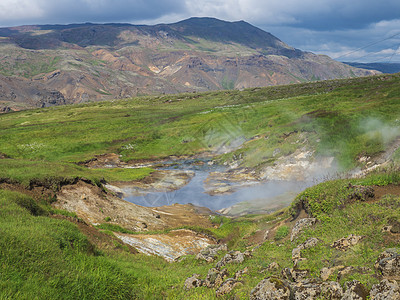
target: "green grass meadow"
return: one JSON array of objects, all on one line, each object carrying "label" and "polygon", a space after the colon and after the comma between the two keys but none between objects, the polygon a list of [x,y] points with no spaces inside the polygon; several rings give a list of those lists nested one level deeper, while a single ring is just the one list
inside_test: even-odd
[{"label": "green grass meadow", "polygon": [[[233,162],[238,155],[243,158],[240,166],[257,170],[267,165],[272,165],[280,156],[290,154],[300,148],[315,151],[316,156],[335,156],[341,171],[361,166],[360,156],[378,156],[398,138],[400,122],[400,74],[309,83],[276,87],[189,94],[154,96],[47,108],[0,114],[0,183],[11,182],[27,187],[35,180],[57,183],[60,179],[85,178],[99,185],[104,182],[141,180],[153,172],[152,168],[130,169],[89,169],[79,164],[101,154],[116,153],[125,161],[157,160],[174,156],[191,156],[202,153],[212,154],[218,163]],[[97,248],[68,218],[78,218],[73,214],[52,209],[48,202],[19,193],[0,189],[0,299],[216,299],[215,290],[202,287],[187,291],[182,287],[186,278],[197,272],[203,280],[214,265],[187,255],[175,263],[169,263],[158,257],[131,253],[118,244],[118,251]],[[400,248],[400,244],[381,228],[391,222],[400,222],[400,197],[391,194],[376,202],[347,201],[352,191],[348,184],[371,186],[399,185],[400,181],[400,170],[394,166],[360,179],[340,179],[327,181],[307,189],[298,195],[292,206],[269,215],[249,215],[231,219],[220,216],[212,217],[213,228],[190,228],[227,242],[230,250],[251,250],[257,245],[252,242],[260,231],[273,230],[273,238],[261,243],[243,263],[227,265],[229,275],[248,266],[248,273],[242,276],[242,284],[220,299],[248,299],[251,291],[259,281],[269,276],[279,276],[283,267],[293,267],[291,256],[293,248],[310,237],[317,237],[321,241],[316,247],[302,251],[302,256],[308,258],[298,264],[300,268],[310,270],[311,277],[318,278],[321,268],[342,265],[364,268],[365,272],[351,273],[340,279],[340,283],[355,279],[359,280],[369,288],[378,281],[373,265],[379,254],[386,248]],[[315,226],[304,231],[295,243],[290,241],[291,220],[300,201],[307,201],[311,214],[319,220]],[[361,235],[365,237],[358,245],[343,253],[330,247],[331,242],[351,234]],[[110,235],[123,229],[103,224],[93,229]],[[227,153],[217,152],[221,147],[230,145],[236,140],[242,140],[242,145]],[[273,262],[279,263],[279,270],[266,269]],[[395,162],[400,158],[398,150],[394,154]],[[67,216],[63,221],[53,215]],[[36,67],[50,69],[53,65]],[[278,147],[281,153],[273,155]]]}]

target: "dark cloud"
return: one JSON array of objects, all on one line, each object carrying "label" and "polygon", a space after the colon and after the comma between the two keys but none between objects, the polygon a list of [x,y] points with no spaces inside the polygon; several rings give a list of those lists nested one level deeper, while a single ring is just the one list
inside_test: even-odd
[{"label": "dark cloud", "polygon": [[35,24],[59,24],[89,22],[103,23],[112,22],[124,22],[140,24],[173,23],[192,16],[203,16],[214,17],[230,21],[244,20],[272,33],[290,45],[300,49],[318,53],[328,54],[333,57],[339,57],[351,52],[346,58],[355,60],[360,57],[366,61],[388,58],[400,61],[400,53],[396,52],[398,48],[398,39],[391,39],[366,48],[362,48],[371,43],[400,32],[400,0],[392,0],[270,0],[266,1],[256,0],[101,0],[0,0],[0,26]]},{"label": "dark cloud", "polygon": [[[363,29],[317,31],[303,28],[283,26],[276,26],[268,27],[269,31],[284,41],[297,48],[316,53],[329,55],[331,57],[343,61],[374,62],[400,62],[400,18],[399,20],[385,21],[372,24]],[[260,27],[266,27],[261,24]]]},{"label": "dark cloud", "polygon": [[110,22],[129,22],[141,19],[154,19],[170,13],[179,13],[183,11],[182,0],[83,0],[2,0],[0,4],[0,25],[4,26],[28,24],[39,24],[60,23],[58,24],[81,22],[97,22],[101,23]]},{"label": "dark cloud", "polygon": [[308,13],[306,12],[294,13],[294,17],[299,21],[295,24],[300,27],[310,29],[322,31],[328,30],[359,29],[367,27],[371,24],[379,22],[383,20],[393,20],[399,18],[400,8],[400,1],[396,0],[371,1],[361,0],[344,1],[339,0],[334,2],[330,1],[320,1],[323,2],[329,2],[326,9],[321,8],[317,13]]}]

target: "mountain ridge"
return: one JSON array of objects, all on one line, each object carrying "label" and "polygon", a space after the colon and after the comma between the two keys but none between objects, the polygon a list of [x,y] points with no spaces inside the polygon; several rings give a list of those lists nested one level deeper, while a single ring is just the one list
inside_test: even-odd
[{"label": "mountain ridge", "polygon": [[66,101],[50,101],[39,98],[34,104],[29,98],[37,98],[34,93],[27,93],[24,86],[17,87],[25,91],[12,91],[17,95],[22,94],[27,96],[10,99],[7,93],[0,94],[0,106],[17,110],[27,108],[43,106],[44,101],[53,105],[123,98],[140,95],[163,94],[230,89],[239,89],[311,81],[372,75],[378,73],[352,67],[335,61],[327,57],[299,50],[289,46],[271,34],[243,21],[229,22],[211,18],[192,18],[172,24],[140,25],[110,23],[106,24],[30,25],[6,28],[0,28],[0,74],[15,82],[23,78],[33,82],[43,90],[53,93],[60,92]]}]

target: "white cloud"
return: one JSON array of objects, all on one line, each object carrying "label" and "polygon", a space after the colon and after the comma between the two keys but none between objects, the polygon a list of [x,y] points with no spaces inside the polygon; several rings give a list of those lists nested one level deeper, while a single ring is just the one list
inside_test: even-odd
[{"label": "white cloud", "polygon": [[12,22],[19,22],[22,20],[32,18],[38,18],[42,17],[46,12],[39,6],[37,2],[29,0],[1,0],[0,5],[0,18],[1,22],[7,23]]}]

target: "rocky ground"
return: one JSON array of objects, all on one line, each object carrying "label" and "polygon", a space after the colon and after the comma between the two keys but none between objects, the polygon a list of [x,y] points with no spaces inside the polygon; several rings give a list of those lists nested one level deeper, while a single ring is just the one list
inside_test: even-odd
[{"label": "rocky ground", "polygon": [[[302,250],[311,249],[322,242],[317,238],[313,237],[295,246],[292,251],[292,267],[281,268],[275,261],[271,263],[266,270],[279,272],[280,276],[267,277],[259,282],[251,291],[250,299],[281,300],[298,299],[383,299],[391,300],[400,299],[400,286],[398,282],[400,278],[400,249],[386,249],[376,260],[374,270],[370,270],[366,268],[358,268],[351,266],[338,265],[330,268],[322,268],[318,277],[311,276],[310,270],[298,268],[298,262],[307,259],[302,257]],[[246,267],[231,275],[225,267],[229,264],[241,264],[247,259],[251,259],[253,251],[257,249],[259,245],[250,250],[245,252],[235,251],[228,251],[208,272],[204,279],[200,274],[195,274],[191,277],[187,278],[184,284],[184,288],[189,289],[205,287],[215,290],[216,297],[220,297],[231,292],[236,287],[242,285],[241,277],[248,272]],[[369,273],[375,271],[380,279],[380,283],[373,285],[369,291],[359,280],[351,280],[344,283],[343,287],[339,282],[342,277],[350,274]],[[364,237],[352,234],[331,243],[330,247],[345,253],[362,241]],[[299,217],[292,229],[290,240],[295,243],[298,236],[304,229],[311,227],[318,221],[314,218],[305,218]],[[225,246],[209,246],[198,254],[197,258],[213,263],[218,251],[227,250]],[[268,242],[268,234],[264,242]]]}]

